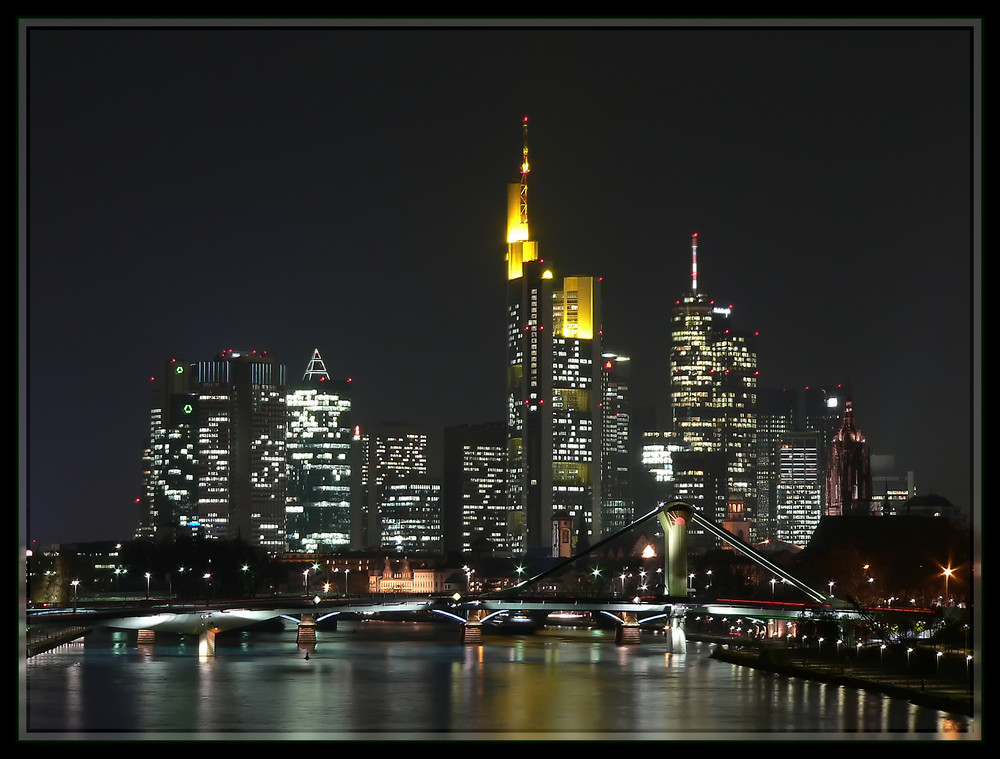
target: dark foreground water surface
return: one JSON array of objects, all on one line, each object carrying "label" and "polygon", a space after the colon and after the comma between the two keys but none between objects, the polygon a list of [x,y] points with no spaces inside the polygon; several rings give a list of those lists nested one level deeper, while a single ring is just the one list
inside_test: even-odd
[{"label": "dark foreground water surface", "polygon": [[668,654],[663,636],[650,636],[637,646],[616,646],[612,630],[547,628],[528,636],[488,636],[483,646],[459,645],[457,628],[443,624],[342,621],[336,631],[319,630],[317,645],[305,649],[296,643],[294,630],[220,634],[214,656],[200,655],[196,637],[160,636],[155,645],[136,645],[135,634],[98,630],[84,640],[29,659],[23,671],[22,737],[30,739],[198,738],[263,739],[584,739],[609,740],[674,738],[691,740],[764,739],[979,739],[974,719],[917,706],[897,698],[763,672],[710,659],[711,644],[690,643],[686,655]]}]

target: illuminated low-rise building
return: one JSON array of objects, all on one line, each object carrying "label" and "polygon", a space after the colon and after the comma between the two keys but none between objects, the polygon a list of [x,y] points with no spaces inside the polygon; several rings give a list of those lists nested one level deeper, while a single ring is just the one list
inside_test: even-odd
[{"label": "illuminated low-rise building", "polygon": [[450,586],[447,578],[454,573],[454,569],[443,569],[430,566],[426,562],[415,561],[405,557],[399,558],[386,556],[374,562],[368,575],[369,591],[374,594],[414,594],[429,595],[446,593]]}]

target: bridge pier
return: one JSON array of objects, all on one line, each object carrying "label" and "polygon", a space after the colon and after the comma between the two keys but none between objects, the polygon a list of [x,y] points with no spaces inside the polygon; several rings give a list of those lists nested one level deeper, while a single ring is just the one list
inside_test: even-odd
[{"label": "bridge pier", "polygon": [[137,632],[137,645],[154,645],[156,640],[155,631],[151,629],[139,629]]},{"label": "bridge pier", "polygon": [[316,637],[316,623],[314,614],[303,614],[297,628],[297,636],[296,641],[300,644],[315,644],[317,640]]},{"label": "bridge pier", "polygon": [[205,630],[198,635],[198,652],[200,657],[210,657],[215,655],[216,643],[216,630]]},{"label": "bridge pier", "polygon": [[687,652],[686,635],[684,628],[685,608],[675,605],[671,609],[665,632],[667,636],[667,648],[668,652],[678,654]]},{"label": "bridge pier", "polygon": [[467,621],[461,625],[461,642],[464,644],[482,644],[483,640],[483,632],[481,618],[481,612],[478,610],[469,610]]},{"label": "bridge pier", "polygon": [[619,645],[634,645],[640,643],[640,627],[636,615],[631,612],[624,612],[622,616],[624,622],[616,627],[615,642]]}]

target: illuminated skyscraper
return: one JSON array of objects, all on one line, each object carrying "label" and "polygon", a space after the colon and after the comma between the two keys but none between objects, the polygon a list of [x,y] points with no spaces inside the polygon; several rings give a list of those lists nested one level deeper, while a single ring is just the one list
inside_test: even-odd
[{"label": "illuminated skyscraper", "polygon": [[832,387],[808,386],[802,391],[804,400],[804,429],[822,433],[823,450],[824,458],[828,446],[841,426],[842,422],[846,399],[846,393],[840,384]]},{"label": "illuminated skyscraper", "polygon": [[799,395],[793,390],[769,388],[758,390],[756,457],[757,491],[758,504],[757,515],[757,538],[777,537],[776,528],[780,439],[782,435],[796,430],[796,409]]},{"label": "illuminated skyscraper", "polygon": [[445,550],[471,551],[474,542],[487,539],[495,549],[507,544],[506,455],[506,431],[502,423],[446,427],[444,442],[444,506]]},{"label": "illuminated skyscraper", "polygon": [[381,532],[381,548],[393,550],[400,553],[443,554],[442,497],[441,483],[429,477],[410,476],[405,478],[393,477],[388,479],[380,486],[379,503],[379,520]]},{"label": "illuminated skyscraper", "polygon": [[209,538],[239,539],[270,552],[284,551],[286,394],[285,369],[262,352],[239,353],[229,350],[212,360],[194,363],[171,360],[163,377],[154,380],[154,400],[151,410],[151,458],[147,491],[154,534],[194,533]]},{"label": "illuminated skyscraper", "polygon": [[428,458],[429,438],[425,429],[403,425],[374,425],[362,429],[355,425],[354,433],[357,455],[358,487],[356,491],[357,503],[352,521],[352,546],[356,548],[371,548],[392,547],[410,540],[412,528],[408,504],[413,504],[414,519],[433,519],[437,522],[424,524],[425,533],[435,533],[436,551],[443,543],[441,524],[440,483],[432,483],[428,478],[429,469]]},{"label": "illuminated skyscraper", "polygon": [[601,521],[602,532],[606,535],[622,529],[633,520],[633,494],[630,475],[631,453],[630,445],[631,413],[629,387],[629,357],[607,352],[602,355],[602,380]]},{"label": "illuminated skyscraper", "polygon": [[807,545],[820,521],[823,484],[821,463],[822,433],[814,431],[792,432],[780,436],[778,458],[778,479],[776,491],[776,537],[780,540],[800,546]]},{"label": "illuminated skyscraper", "polygon": [[314,353],[301,380],[293,385],[287,396],[288,428],[286,447],[287,467],[286,522],[289,550],[310,552],[348,546],[350,542],[350,514],[352,495],[352,452],[351,398],[348,381],[331,380],[317,348]]},{"label": "illuminated skyscraper", "polygon": [[[698,504],[710,518],[720,522],[725,520],[729,498],[743,499],[750,520],[756,521],[755,439],[756,435],[757,371],[756,334],[734,330],[730,323],[732,307],[721,307],[698,290],[697,269],[698,237],[696,233],[692,238],[692,287],[675,305],[671,315],[670,394],[673,428],[691,448],[691,454],[685,454],[687,476],[709,478],[716,484],[712,486],[687,483],[682,489],[693,493],[699,490],[709,499]],[[705,454],[703,465],[696,465],[691,455]]]},{"label": "illuminated skyscraper", "polygon": [[656,500],[665,500],[675,497],[669,486],[675,480],[674,469],[674,454],[690,451],[690,446],[684,442],[679,433],[647,431],[642,433],[640,461],[642,470],[647,473],[656,485],[654,489]]},{"label": "illuminated skyscraper", "polygon": [[284,518],[285,484],[286,387],[285,368],[261,352],[240,353],[229,350],[212,360],[196,363],[199,404],[198,448],[199,458],[198,516],[205,534],[211,537],[238,538],[273,553],[285,549]]},{"label": "illuminated skyscraper", "polygon": [[508,186],[507,263],[507,385],[508,513],[507,538],[500,550],[543,552],[552,551],[552,511],[566,512],[573,520],[577,535],[588,541],[591,535],[600,534],[600,323],[600,281],[590,276],[570,276],[557,283],[551,269],[539,258],[537,242],[530,239],[527,210],[527,181],[529,169],[525,119],[523,156],[520,181]]},{"label": "illuminated skyscraper", "polygon": [[197,506],[198,460],[196,451],[198,416],[198,397],[195,391],[193,364],[172,359],[167,361],[161,374],[151,379],[151,393],[148,448],[144,458],[144,496],[149,514],[138,534],[145,537],[173,539],[184,535],[197,536],[200,525]]}]

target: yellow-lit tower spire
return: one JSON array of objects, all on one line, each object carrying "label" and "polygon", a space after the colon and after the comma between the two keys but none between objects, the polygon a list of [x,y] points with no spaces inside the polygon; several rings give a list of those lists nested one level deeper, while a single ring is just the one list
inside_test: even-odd
[{"label": "yellow-lit tower spire", "polygon": [[537,260],[537,243],[529,240],[527,204],[528,176],[530,169],[528,157],[527,126],[529,119],[525,116],[522,122],[523,139],[522,162],[520,169],[520,182],[508,184],[507,265],[509,281],[522,276],[522,262]]}]

